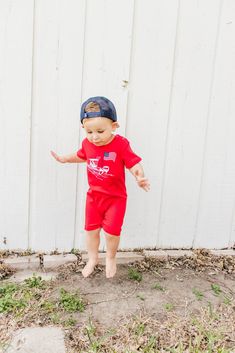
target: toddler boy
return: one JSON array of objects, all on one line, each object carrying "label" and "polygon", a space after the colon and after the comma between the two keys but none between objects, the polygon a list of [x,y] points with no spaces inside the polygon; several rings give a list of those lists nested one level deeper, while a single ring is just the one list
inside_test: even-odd
[{"label": "toddler boy", "polygon": [[62,156],[58,156],[55,152],[51,151],[52,156],[59,162],[64,163],[87,163],[87,172],[89,187],[87,194],[85,216],[86,243],[88,252],[88,261],[82,272],[84,277],[88,277],[93,271],[98,262],[98,252],[100,241],[100,232],[102,227],[106,237],[106,278],[112,278],[116,272],[116,253],[119,245],[121,230],[125,213],[127,196],[125,182],[125,166],[134,175],[139,186],[148,192],[150,186],[148,180],[144,176],[144,171],[140,164],[141,158],[133,152],[127,139],[119,135],[112,134],[119,127],[117,120],[116,110],[112,102],[104,97],[96,96],[98,97],[91,97],[82,104],[80,116],[82,126],[85,130],[87,136],[82,142],[82,146],[77,152],[70,155]]}]

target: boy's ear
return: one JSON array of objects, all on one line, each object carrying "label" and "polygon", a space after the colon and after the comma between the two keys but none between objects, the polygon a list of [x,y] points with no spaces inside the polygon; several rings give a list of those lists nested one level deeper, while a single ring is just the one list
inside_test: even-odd
[{"label": "boy's ear", "polygon": [[113,130],[117,130],[115,129],[119,128],[119,126],[118,122],[113,122],[112,125]]}]

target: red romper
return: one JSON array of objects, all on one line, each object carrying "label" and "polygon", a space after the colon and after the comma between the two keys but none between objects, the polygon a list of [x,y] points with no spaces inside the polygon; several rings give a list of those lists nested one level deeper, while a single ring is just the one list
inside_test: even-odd
[{"label": "red romper", "polygon": [[98,228],[102,228],[109,234],[118,236],[120,235],[125,213],[127,196],[125,182],[125,167],[129,169],[141,161],[141,158],[134,153],[131,148],[129,142],[126,138],[116,134],[113,139],[109,144],[102,146],[94,146],[86,137],[82,143],[82,148],[77,151],[78,157],[87,161],[87,172],[89,188],[87,193],[85,217],[85,228],[87,231],[94,230]]}]

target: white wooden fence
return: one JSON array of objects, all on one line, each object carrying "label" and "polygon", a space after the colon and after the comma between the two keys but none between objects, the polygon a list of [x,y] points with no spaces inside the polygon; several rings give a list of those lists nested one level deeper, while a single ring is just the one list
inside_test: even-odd
[{"label": "white wooden fence", "polygon": [[79,113],[81,101],[93,95],[106,95],[116,104],[120,126],[119,133],[129,138],[135,151],[142,156],[144,169],[151,182],[151,192],[146,193],[137,187],[132,176],[127,173],[129,200],[121,243],[122,248],[152,247],[165,248],[187,248],[196,247],[221,248],[233,246],[235,241],[235,0],[24,0],[0,0],[0,249],[67,250],[85,247],[83,226],[85,193],[87,188],[85,165],[58,165],[50,156],[51,148],[62,155],[76,151],[84,135],[80,128]]}]

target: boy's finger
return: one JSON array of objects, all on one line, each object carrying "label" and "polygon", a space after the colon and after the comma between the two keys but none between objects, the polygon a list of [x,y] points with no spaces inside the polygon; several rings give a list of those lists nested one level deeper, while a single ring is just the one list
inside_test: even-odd
[{"label": "boy's finger", "polygon": [[56,157],[57,156],[55,152],[53,151],[51,151],[51,155],[54,157]]},{"label": "boy's finger", "polygon": [[53,156],[58,162],[60,158],[59,157],[55,152],[51,151],[52,156]]}]

